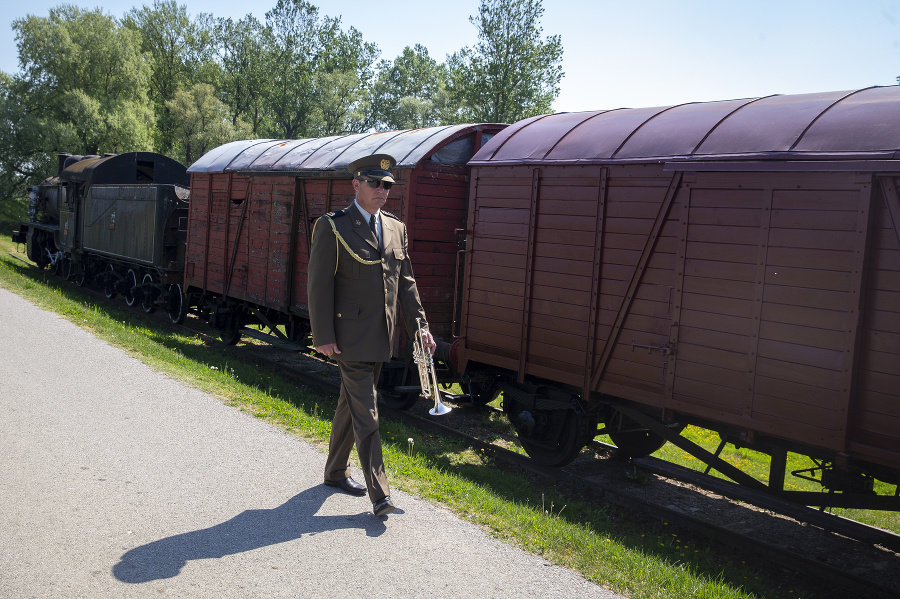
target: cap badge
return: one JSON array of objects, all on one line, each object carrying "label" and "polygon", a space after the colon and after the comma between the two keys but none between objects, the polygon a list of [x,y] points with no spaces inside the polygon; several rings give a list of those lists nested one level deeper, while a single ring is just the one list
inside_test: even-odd
[{"label": "cap badge", "polygon": [[381,169],[384,170],[389,170],[390,168],[390,161],[386,159],[382,159],[380,163]]}]

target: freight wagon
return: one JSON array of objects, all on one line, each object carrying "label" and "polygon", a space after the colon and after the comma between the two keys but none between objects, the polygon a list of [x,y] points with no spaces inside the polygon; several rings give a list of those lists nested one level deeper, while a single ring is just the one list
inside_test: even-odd
[{"label": "freight wagon", "polygon": [[[354,194],[347,165],[358,158],[377,153],[391,154],[397,161],[394,178],[399,182],[391,191],[385,209],[406,221],[410,256],[431,330],[438,336],[451,340],[457,285],[457,256],[462,247],[468,196],[468,161],[503,125],[476,124],[298,140],[257,140],[233,142],[211,151],[187,169],[191,176],[191,198],[184,280],[187,305],[204,315],[227,343],[236,343],[242,334],[259,336],[261,330],[287,341],[305,345],[309,330],[307,299],[307,263],[313,224],[320,215],[351,205]],[[410,345],[402,332],[394,341],[396,354],[403,357],[384,366],[382,384],[390,404],[409,407],[420,395],[415,365],[410,365]],[[449,376],[449,344],[444,342],[444,373]]]},{"label": "freight wagon", "polygon": [[[865,90],[539,116],[505,128],[473,157],[458,365],[461,372],[491,372],[526,451],[538,461],[553,465],[567,464],[596,434],[607,433],[626,454],[645,455],[670,440],[744,484],[764,486],[678,435],[684,424],[697,424],[720,433],[722,440],[761,451],[773,457],[767,489],[813,505],[855,505],[899,509],[898,498],[870,496],[874,478],[900,483],[900,86]],[[793,494],[783,491],[788,450],[813,457],[815,466],[800,475],[817,479],[834,494]]]}]

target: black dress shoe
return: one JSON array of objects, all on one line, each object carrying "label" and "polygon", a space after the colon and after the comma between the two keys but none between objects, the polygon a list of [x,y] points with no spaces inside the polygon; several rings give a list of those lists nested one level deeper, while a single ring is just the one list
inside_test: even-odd
[{"label": "black dress shoe", "polygon": [[362,496],[366,494],[366,488],[365,486],[354,481],[350,476],[340,481],[335,481],[325,480],[324,484],[328,486],[336,487],[349,494],[358,496]]},{"label": "black dress shoe", "polygon": [[373,507],[373,511],[376,516],[383,516],[395,511],[396,508],[388,495],[375,503]]}]

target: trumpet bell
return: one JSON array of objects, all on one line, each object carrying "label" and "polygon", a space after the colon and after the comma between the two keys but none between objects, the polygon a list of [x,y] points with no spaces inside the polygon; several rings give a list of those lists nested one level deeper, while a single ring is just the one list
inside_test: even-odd
[{"label": "trumpet bell", "polygon": [[443,415],[449,413],[453,409],[441,402],[437,402],[433,408],[429,412],[430,415]]}]

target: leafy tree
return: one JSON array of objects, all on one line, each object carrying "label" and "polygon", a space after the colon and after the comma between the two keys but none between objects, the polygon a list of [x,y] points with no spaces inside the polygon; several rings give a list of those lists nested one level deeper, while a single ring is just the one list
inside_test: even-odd
[{"label": "leafy tree", "polygon": [[179,150],[185,164],[189,165],[208,151],[222,144],[249,136],[249,126],[239,119],[234,120],[227,106],[217,98],[213,86],[209,84],[198,83],[188,89],[176,91],[174,98],[166,103],[167,107],[171,112],[175,124],[174,135],[175,148]]},{"label": "leafy tree", "polygon": [[267,103],[273,117],[276,136],[289,139],[301,137],[313,107],[313,73],[318,55],[321,51],[321,28],[317,8],[304,0],[278,0],[276,6],[266,14],[266,23],[271,36],[269,46],[271,53],[270,87],[267,91]]},{"label": "leafy tree", "polygon": [[448,57],[450,95],[460,108],[454,120],[501,122],[514,122],[526,117],[549,112],[553,101],[558,95],[560,82],[563,75],[561,64],[563,49],[560,35],[551,36],[542,40],[540,22],[543,12],[541,0],[481,0],[478,17],[470,17],[470,22],[478,29],[478,41],[473,48],[467,47]]},{"label": "leafy tree", "polygon": [[149,68],[140,49],[140,39],[137,33],[123,27],[112,17],[98,9],[87,11],[72,5],[63,5],[49,10],[49,17],[30,16],[13,21],[19,52],[20,73],[16,75],[17,100],[28,114],[37,115],[47,134],[43,137],[65,144],[65,149],[74,153],[88,154],[149,149],[154,116],[146,93]]},{"label": "leafy tree", "polygon": [[179,6],[175,0],[154,0],[152,7],[145,6],[133,9],[126,14],[123,24],[140,34],[142,51],[148,54],[151,70],[149,96],[153,102],[157,120],[155,139],[157,151],[168,153],[174,144],[174,130],[177,125],[172,119],[166,103],[174,98],[176,91],[198,82],[215,83],[218,76],[218,66],[215,61],[214,23],[210,15],[202,13],[192,20],[184,5]]},{"label": "leafy tree", "polygon": [[345,134],[354,132],[353,108],[359,97],[359,79],[356,73],[351,71],[335,71],[333,72],[316,72],[313,77],[314,84],[313,88],[314,104],[306,130],[306,134],[313,137],[320,137]]},{"label": "leafy tree", "polygon": [[339,18],[319,17],[317,8],[305,0],[278,0],[276,6],[266,14],[267,29],[271,38],[267,106],[273,117],[273,137],[294,138],[309,136],[318,131],[356,129],[349,117],[343,127],[339,125],[333,111],[333,98],[319,95],[318,90],[338,90],[349,103],[347,115],[353,115],[352,105],[364,89],[372,74],[372,64],[377,57],[378,47],[364,42],[360,33],[353,28],[346,32],[341,29]]},{"label": "leafy tree", "polygon": [[406,47],[401,55],[392,62],[384,60],[379,63],[379,74],[372,88],[367,107],[368,120],[365,128],[374,128],[378,130],[395,130],[439,125],[443,120],[449,100],[446,90],[447,68],[429,56],[427,48],[417,43],[414,48]]},{"label": "leafy tree", "polygon": [[26,197],[28,187],[36,184],[53,173],[56,162],[55,156],[47,148],[61,147],[56,137],[61,132],[67,132],[64,127],[50,128],[27,103],[26,88],[25,82],[0,72],[0,200]]},{"label": "leafy tree", "polygon": [[249,122],[253,135],[258,135],[265,126],[267,114],[263,100],[266,93],[269,58],[266,46],[267,34],[262,23],[250,14],[236,23],[230,19],[219,19],[216,27],[217,45],[220,49],[220,57],[222,74],[219,89],[220,96],[229,107],[235,124],[239,118]]}]

